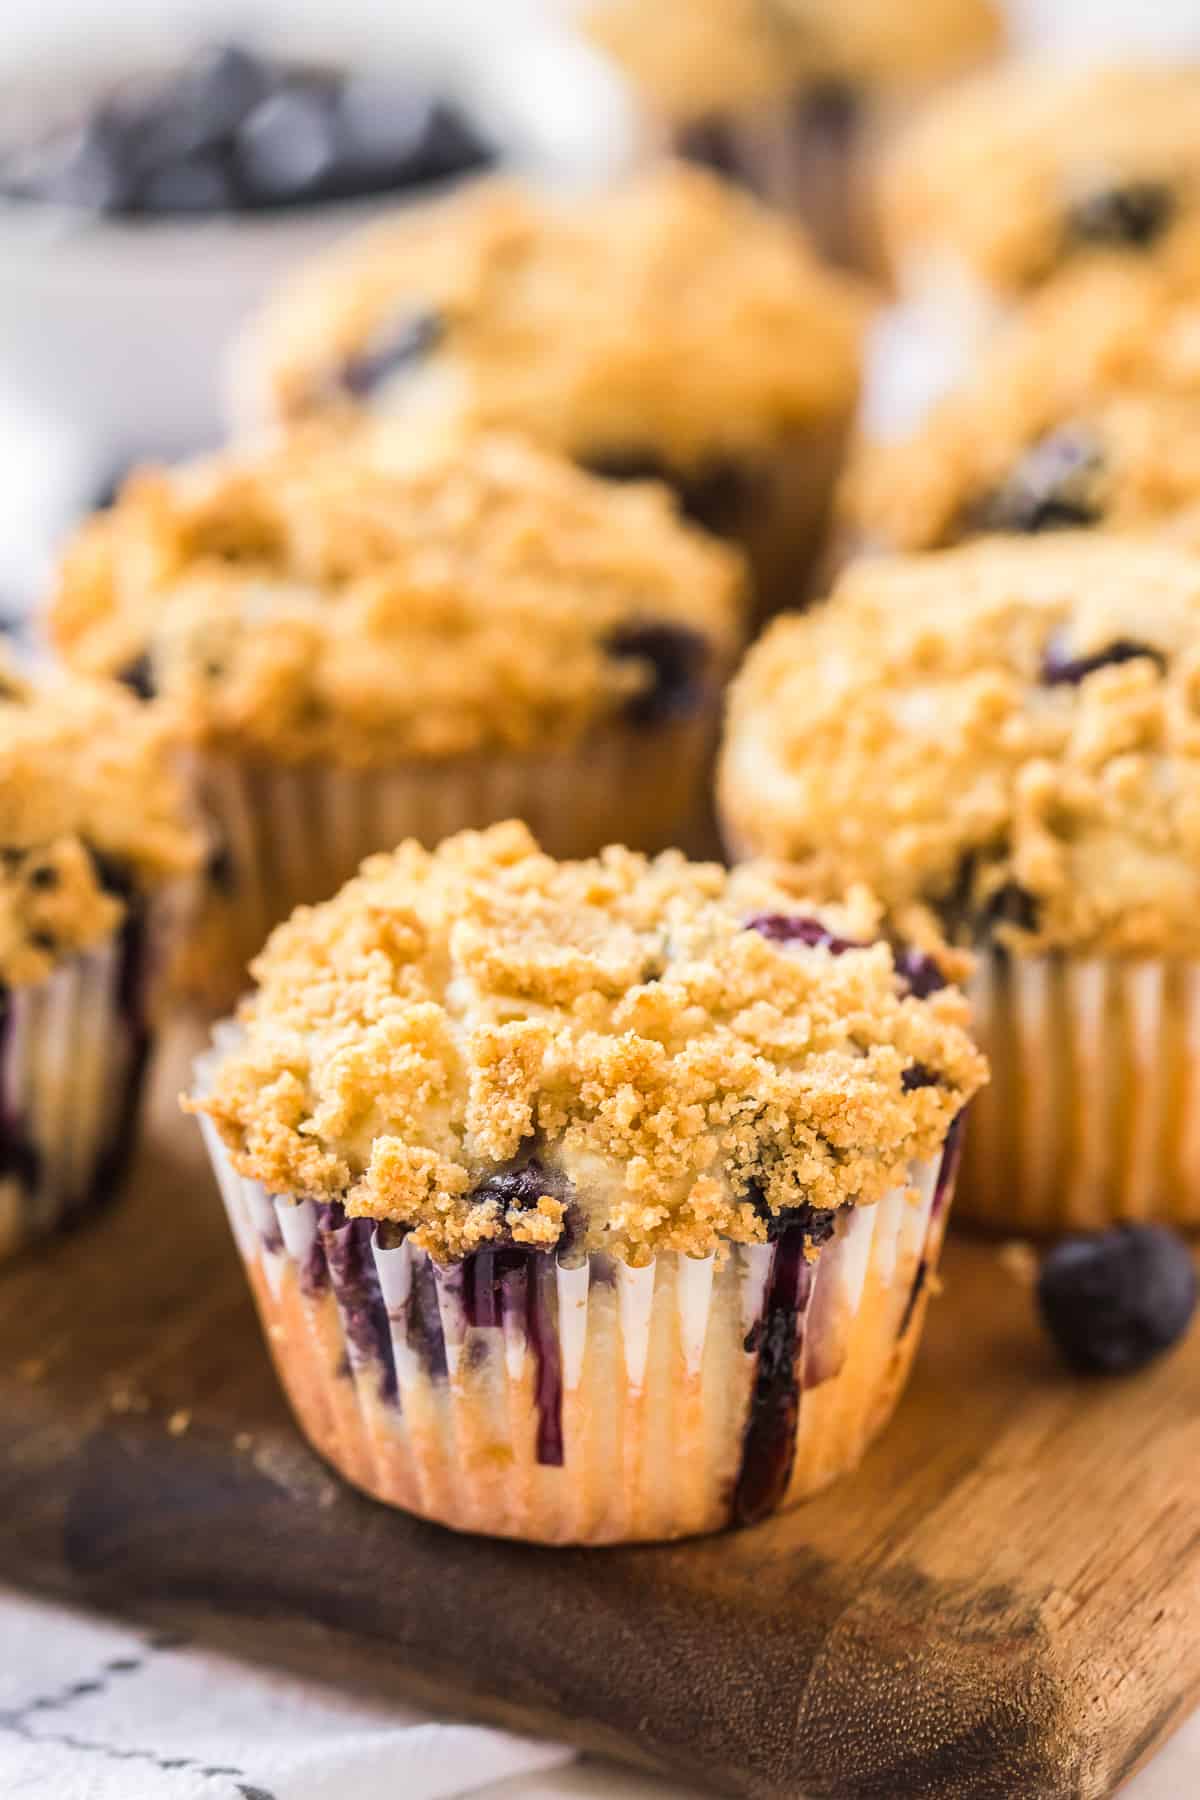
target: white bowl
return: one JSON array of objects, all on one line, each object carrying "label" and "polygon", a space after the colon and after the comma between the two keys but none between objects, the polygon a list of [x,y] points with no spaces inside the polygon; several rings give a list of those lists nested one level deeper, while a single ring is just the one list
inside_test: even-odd
[{"label": "white bowl", "polygon": [[[137,221],[83,215],[33,202],[0,203],[0,587],[28,581],[27,566],[44,566],[44,545],[101,483],[137,456],[179,454],[220,440],[224,421],[223,364],[235,332],[291,266],[371,218],[430,197],[430,188],[401,194],[273,212]],[[502,161],[537,178],[588,182],[604,178],[625,159],[629,137],[621,95],[603,69],[564,32],[551,30],[501,41],[471,35],[441,67],[424,58],[431,83],[457,97],[497,143]],[[111,49],[105,67],[57,64],[51,77],[6,67],[0,102],[6,140],[79,107],[79,96],[103,89],[113,70]],[[349,33],[321,48],[350,67],[364,65],[364,43]],[[162,60],[161,45],[136,58],[124,47],[123,67],[151,68]],[[386,40],[386,55],[404,67],[395,37]]]}]

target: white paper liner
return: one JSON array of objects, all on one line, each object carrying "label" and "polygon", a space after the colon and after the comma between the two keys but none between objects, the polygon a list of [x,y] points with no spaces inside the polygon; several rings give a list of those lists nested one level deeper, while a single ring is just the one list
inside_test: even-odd
[{"label": "white paper liner", "polygon": [[257,1183],[237,1176],[211,1122],[201,1117],[204,1135],[280,1378],[304,1433],[344,1476],[379,1499],[459,1529],[546,1542],[591,1544],[675,1538],[746,1522],[802,1499],[855,1465],[892,1411],[912,1360],[944,1228],[949,1184],[937,1185],[942,1158],[913,1170],[914,1189],[897,1190],[876,1206],[843,1210],[833,1236],[806,1271],[807,1307],[772,1328],[796,1331],[794,1366],[799,1415],[763,1482],[746,1479],[754,1430],[775,1457],[771,1411],[752,1406],[763,1334],[771,1325],[779,1244],[736,1246],[702,1260],[669,1254],[638,1270],[599,1254],[570,1267],[546,1253],[508,1250],[477,1255],[449,1268],[360,1221],[355,1228],[378,1281],[378,1320],[386,1313],[390,1360],[364,1330],[363,1282],[342,1290],[323,1276],[318,1210],[310,1203],[272,1200]]},{"label": "white paper liner", "polygon": [[414,761],[384,769],[348,770],[326,763],[252,763],[197,753],[188,759],[187,774],[227,867],[222,893],[211,897],[207,930],[202,930],[205,966],[192,968],[184,980],[192,988],[211,981],[212,996],[220,1001],[240,986],[244,965],[261,948],[270,930],[298,905],[326,899],[354,875],[364,858],[413,836],[431,847],[458,830],[483,827],[513,817],[524,819],[547,851],[559,857],[589,856],[613,841],[652,851],[691,842],[706,830],[707,782],[717,725],[716,693],[709,704],[690,718],[651,728],[615,728],[597,732],[575,748],[538,756],[461,757],[450,762]]},{"label": "white paper liner", "polygon": [[1006,956],[981,956],[970,992],[976,1033],[991,1062],[992,1080],[972,1104],[961,1185],[960,1216],[995,1231],[1051,1236],[1067,1231],[1096,1229],[1123,1220],[1157,1220],[1186,1228],[1200,1228],[1200,963],[1157,959]]},{"label": "white paper liner", "polygon": [[130,1150],[151,1037],[152,985],[163,962],[163,936],[177,922],[181,893],[173,888],[161,894],[103,943],[59,963],[43,982],[7,990],[0,1039],[0,1258],[68,1223],[110,1196],[118,1185]]}]

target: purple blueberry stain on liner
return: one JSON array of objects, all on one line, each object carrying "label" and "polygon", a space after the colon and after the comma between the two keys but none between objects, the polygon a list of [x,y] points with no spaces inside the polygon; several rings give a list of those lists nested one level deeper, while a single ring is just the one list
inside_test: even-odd
[{"label": "purple blueberry stain on liner", "polygon": [[805,1238],[802,1229],[785,1233],[777,1242],[762,1313],[746,1339],[744,1348],[757,1359],[739,1470],[732,1497],[731,1522],[742,1525],[755,1524],[776,1510],[785,1495],[794,1462],[800,1407],[800,1358],[803,1342],[803,1322],[812,1293],[814,1267],[805,1257]]},{"label": "purple blueberry stain on liner", "polygon": [[961,1154],[963,1129],[966,1111],[959,1113],[951,1123],[945,1140],[931,1203],[925,1240],[896,1338],[901,1341],[907,1334],[928,1277],[929,1262],[928,1245],[929,1237],[945,1209],[954,1184]]},{"label": "purple blueberry stain on liner", "polygon": [[347,1219],[342,1205],[335,1203],[320,1210],[318,1227],[343,1330],[356,1362],[374,1365],[379,1373],[379,1398],[395,1404],[398,1392],[389,1321],[378,1278],[372,1244],[375,1227],[371,1219]]}]

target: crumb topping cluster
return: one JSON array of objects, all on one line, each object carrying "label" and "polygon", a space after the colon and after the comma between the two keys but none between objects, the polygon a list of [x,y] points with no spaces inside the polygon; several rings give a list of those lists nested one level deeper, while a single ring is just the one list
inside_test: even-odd
[{"label": "crumb topping cluster", "polygon": [[941,548],[989,532],[1030,534],[1069,528],[1091,528],[1159,535],[1200,549],[1200,412],[1191,396],[1138,389],[1097,394],[1059,411],[1060,396],[1038,387],[1004,388],[990,378],[986,361],[981,376],[970,387],[942,402],[909,440],[860,446],[844,477],[838,508],[851,543],[894,550]]},{"label": "crumb topping cluster", "polygon": [[1047,278],[1068,258],[1093,255],[1156,256],[1200,198],[1200,67],[1127,62],[1079,69],[1018,66],[984,74],[961,86],[925,114],[892,151],[881,182],[881,216],[890,256],[899,269],[914,252],[954,256],[991,289],[1019,294]]},{"label": "crumb topping cluster", "polygon": [[159,724],[120,689],[67,676],[31,684],[6,661],[0,665],[0,981],[7,985],[32,985],[49,975],[58,961],[102,941],[121,923],[132,897],[191,871],[200,859],[199,840],[186,818],[182,794],[165,756]]},{"label": "crumb topping cluster", "polygon": [[581,202],[540,196],[513,183],[487,183],[377,226],[315,261],[282,290],[243,346],[241,371],[253,414],[278,419],[362,406],[401,415],[427,434],[462,425],[518,431],[585,462],[653,452],[681,470],[698,470],[718,456],[750,455],[793,428],[841,414],[854,403],[866,305],[855,283],[820,266],[788,221],[771,215],[745,194],[697,169],[667,165],[622,188]]},{"label": "crumb topping cluster", "polygon": [[931,555],[867,558],[848,569],[825,610],[777,624],[753,650],[733,690],[720,778],[723,817],[739,851],[795,857],[816,892],[864,880],[897,915],[925,906],[960,940],[997,940],[1022,953],[1057,948],[1096,953],[1196,955],[1200,950],[1200,557],[1169,546],[1068,533],[1034,542],[995,539]]},{"label": "crumb topping cluster", "polygon": [[742,570],[738,555],[681,521],[667,490],[654,484],[606,483],[514,440],[493,438],[425,446],[382,422],[351,430],[311,427],[283,440],[174,470],[142,473],[129,482],[115,509],[87,524],[64,561],[50,625],[60,650],[77,667],[122,678],[159,698],[165,716],[189,741],[242,747],[288,760],[327,756],[345,767],[493,749],[520,751],[575,742],[586,730],[644,702],[656,679],[653,657],[634,653],[645,629],[688,634],[699,684],[714,687],[741,634]]},{"label": "crumb topping cluster", "polygon": [[654,860],[614,847],[589,862],[555,863],[517,822],[451,838],[432,854],[409,842],[392,855],[373,858],[338,896],[279,927],[255,967],[258,990],[243,1006],[241,1044],[221,1057],[208,1088],[188,1105],[213,1117],[238,1169],[281,1196],[344,1200],[348,1212],[413,1227],[416,1244],[451,1259],[489,1242],[536,1244],[575,1254],[602,1248],[637,1264],[666,1249],[704,1256],[722,1240],[757,1241],[791,1209],[873,1202],[906,1178],[911,1160],[935,1155],[951,1122],[984,1079],[984,1063],[965,1032],[965,1000],[926,954],[910,967],[880,936],[880,913],[862,890],[816,914],[787,870],[752,864],[733,873],[670,852]]},{"label": "crumb topping cluster", "polygon": [[988,0],[926,0],[918,7],[900,7],[888,0],[728,0],[591,0],[585,19],[594,42],[615,56],[641,90],[670,117],[687,120],[715,110],[772,100],[807,82],[844,81],[897,86],[957,69],[993,48],[999,36],[998,16]]}]

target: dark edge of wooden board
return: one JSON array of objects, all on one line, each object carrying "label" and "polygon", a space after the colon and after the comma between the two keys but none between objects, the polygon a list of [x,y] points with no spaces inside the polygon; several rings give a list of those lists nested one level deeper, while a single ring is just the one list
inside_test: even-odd
[{"label": "dark edge of wooden board", "polygon": [[989,1246],[954,1243],[912,1389],[895,1423],[858,1475],[802,1510],[752,1531],[671,1547],[559,1552],[458,1536],[387,1510],[347,1489],[302,1443],[281,1401],[193,1127],[171,1105],[186,1068],[178,1046],[159,1074],[152,1132],[129,1196],[100,1223],[0,1273],[0,1577],[26,1588],[126,1613],[145,1608],[220,1639],[234,1617],[239,1650],[275,1662],[292,1650],[329,1679],[536,1731],[737,1795],[1055,1800],[1112,1794],[1200,1697],[1200,1336],[1137,1382],[1089,1387],[1059,1373],[1032,1322],[1029,1301]]}]

